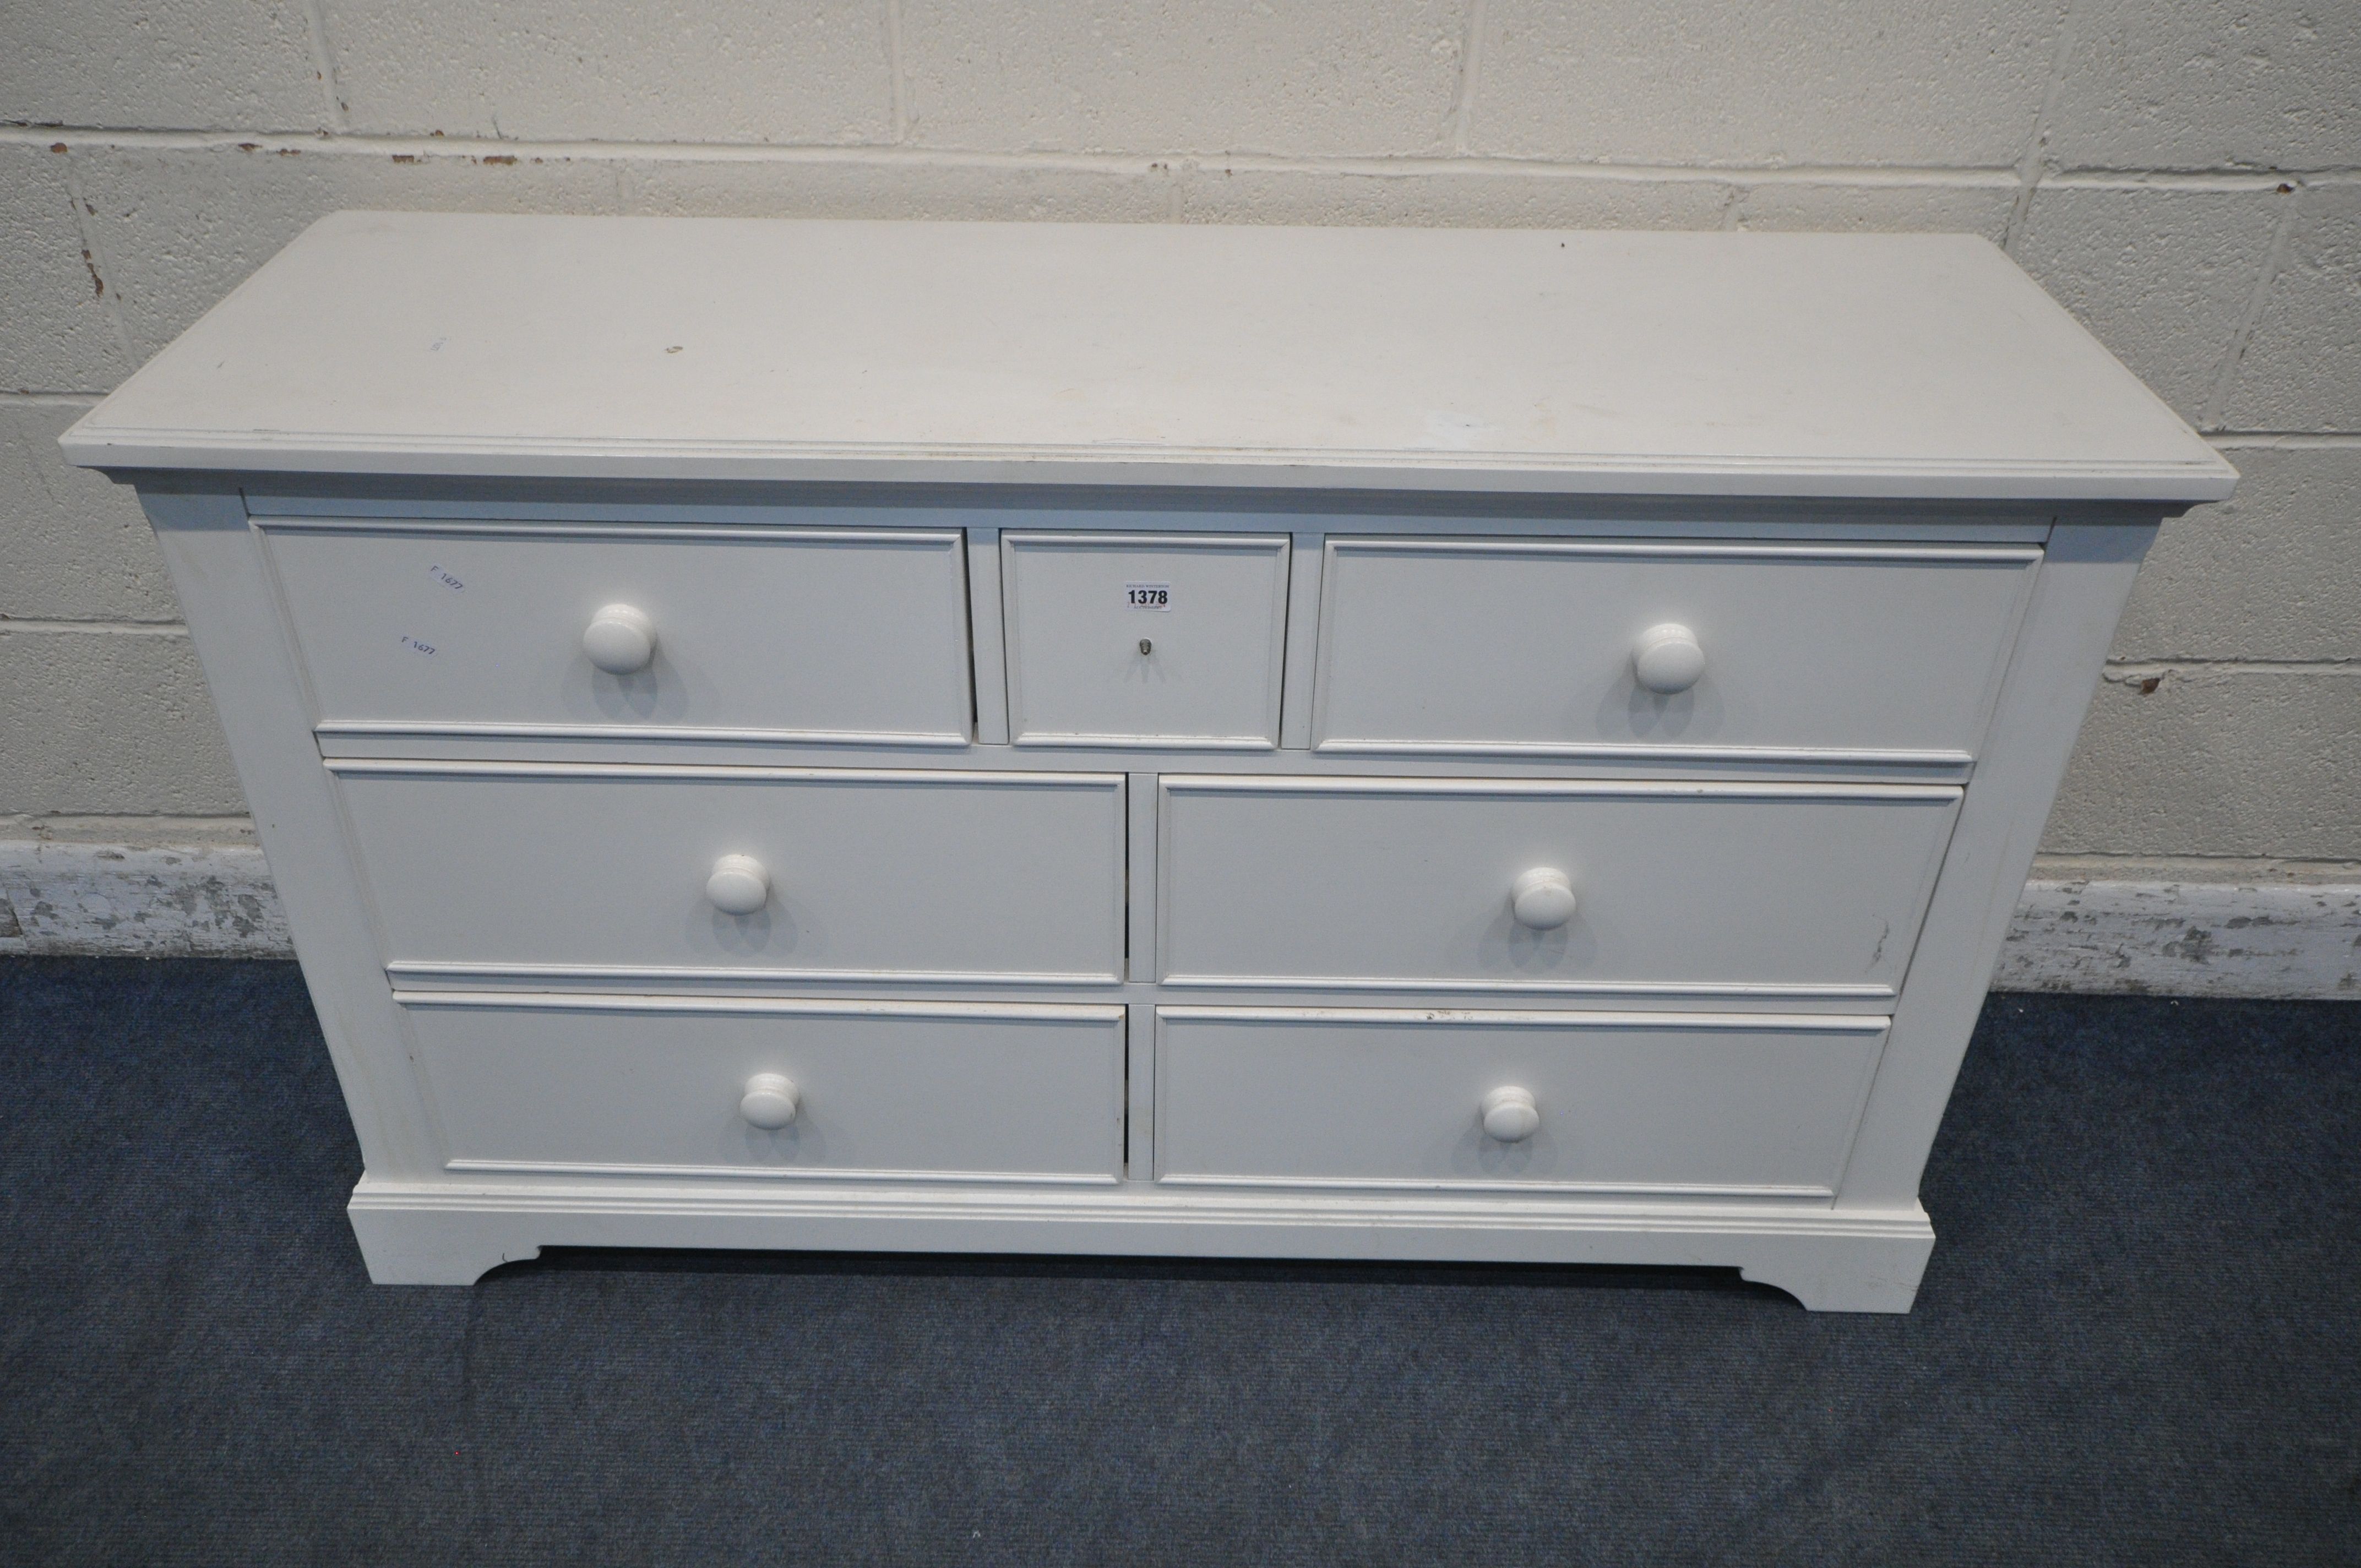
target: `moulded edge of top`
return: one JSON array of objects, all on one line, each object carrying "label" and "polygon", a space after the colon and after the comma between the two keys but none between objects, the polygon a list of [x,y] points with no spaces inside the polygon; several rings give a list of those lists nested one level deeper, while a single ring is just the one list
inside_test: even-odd
[{"label": "moulded edge of top", "polygon": [[2194,504],[2227,499],[2239,477],[2219,455],[2186,462],[1901,462],[1627,456],[1609,460],[1520,459],[1494,454],[1298,453],[1233,448],[1202,452],[1155,447],[916,449],[646,441],[458,443],[445,437],[360,442],[347,434],[86,429],[88,415],[59,438],[71,465],[113,471],[303,474],[411,477],[1259,488],[1676,497]]}]

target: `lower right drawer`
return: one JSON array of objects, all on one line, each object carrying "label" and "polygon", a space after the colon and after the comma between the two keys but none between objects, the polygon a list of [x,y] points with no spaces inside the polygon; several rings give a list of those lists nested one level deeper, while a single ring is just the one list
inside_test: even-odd
[{"label": "lower right drawer", "polygon": [[1155,1165],[1160,1183],[1815,1197],[1835,1193],[1883,1045],[1889,1021],[1880,1017],[1165,1007],[1157,1011]]}]

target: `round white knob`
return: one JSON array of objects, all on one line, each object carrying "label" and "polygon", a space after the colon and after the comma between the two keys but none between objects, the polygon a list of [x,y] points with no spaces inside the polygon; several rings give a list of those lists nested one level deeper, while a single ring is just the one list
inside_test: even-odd
[{"label": "round white knob", "polygon": [[770,883],[767,872],[760,861],[744,854],[728,854],[717,860],[705,884],[708,897],[718,909],[731,916],[749,916],[763,908],[769,900]]},{"label": "round white knob", "polygon": [[1651,691],[1665,695],[1677,694],[1694,685],[1705,670],[1705,655],[1694,633],[1687,627],[1675,623],[1663,623],[1646,630],[1636,641],[1632,653],[1634,670],[1639,683]]},{"label": "round white knob", "polygon": [[1522,1087],[1506,1086],[1488,1091],[1480,1102],[1483,1129],[1489,1137],[1504,1143],[1521,1142],[1532,1136],[1539,1128],[1541,1120],[1532,1094]]},{"label": "round white knob", "polygon": [[629,604],[616,603],[602,607],[594,615],[583,636],[584,650],[596,667],[611,674],[628,674],[647,667],[658,642],[654,623],[643,611]]},{"label": "round white knob", "polygon": [[1533,868],[1518,876],[1512,885],[1512,910],[1519,924],[1538,930],[1555,929],[1568,923],[1577,907],[1577,899],[1566,872],[1554,868]]},{"label": "round white knob", "polygon": [[741,1113],[744,1119],[754,1126],[769,1130],[784,1128],[796,1118],[799,1108],[799,1093],[793,1082],[785,1075],[776,1073],[759,1073],[747,1080],[740,1104]]}]

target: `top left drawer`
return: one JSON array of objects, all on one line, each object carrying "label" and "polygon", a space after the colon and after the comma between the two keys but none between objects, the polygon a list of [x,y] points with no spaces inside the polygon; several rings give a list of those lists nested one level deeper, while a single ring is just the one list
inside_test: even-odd
[{"label": "top left drawer", "polygon": [[399,735],[609,739],[645,735],[684,739],[965,746],[972,729],[963,536],[952,532],[258,519],[311,694],[322,740]]}]

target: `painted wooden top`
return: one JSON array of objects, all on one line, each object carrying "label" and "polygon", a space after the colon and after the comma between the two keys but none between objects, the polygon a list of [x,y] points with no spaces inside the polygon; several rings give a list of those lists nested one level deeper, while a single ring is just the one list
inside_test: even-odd
[{"label": "painted wooden top", "polygon": [[573,217],[346,212],[313,225],[65,434],[71,461],[104,467],[458,476],[1211,485],[1593,493],[2193,501],[2227,496],[2235,473],[1999,250],[1978,237]]}]

